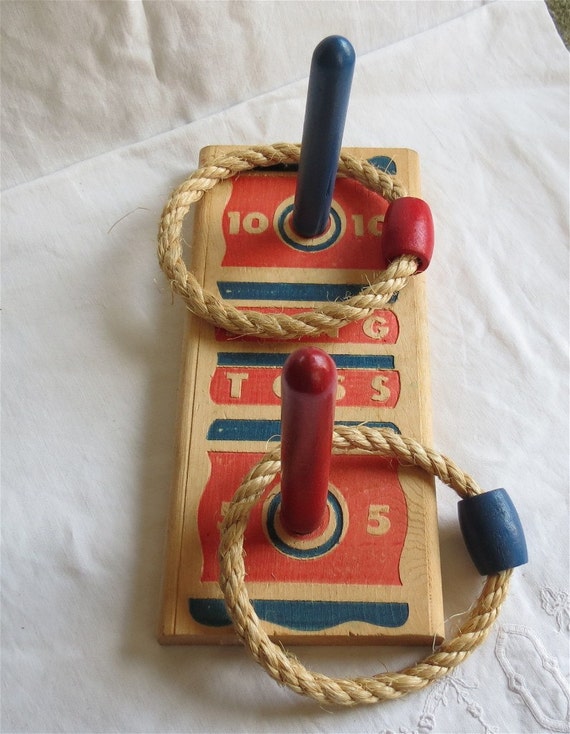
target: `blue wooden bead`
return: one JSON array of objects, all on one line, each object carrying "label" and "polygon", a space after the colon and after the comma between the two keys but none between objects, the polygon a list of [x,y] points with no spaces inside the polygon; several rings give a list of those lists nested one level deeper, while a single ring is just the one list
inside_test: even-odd
[{"label": "blue wooden bead", "polygon": [[490,575],[528,563],[528,557],[525,537],[517,511],[505,489],[500,488],[461,500],[458,505],[459,522],[466,546],[475,565],[481,575]]}]

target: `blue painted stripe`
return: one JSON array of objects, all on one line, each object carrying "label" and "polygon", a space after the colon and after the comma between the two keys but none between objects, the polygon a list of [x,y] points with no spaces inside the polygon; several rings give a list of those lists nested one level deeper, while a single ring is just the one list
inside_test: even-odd
[{"label": "blue painted stripe", "polygon": [[370,163],[380,170],[392,175],[396,175],[397,171],[397,167],[395,161],[391,157],[385,156],[375,156],[368,159]]},{"label": "blue painted stripe", "polygon": [[[269,353],[219,352],[217,356],[217,365],[223,367],[282,367],[289,356],[289,353]],[[360,369],[393,370],[395,365],[394,356],[390,355],[363,355],[341,354],[331,354],[332,358],[339,369]]]},{"label": "blue painted stripe", "polygon": [[211,423],[206,436],[207,440],[232,441],[280,441],[280,436],[281,428],[279,420],[273,420],[253,419],[249,420],[235,419],[216,419]]},{"label": "blue painted stripe", "polygon": [[282,497],[281,493],[275,494],[269,505],[266,526],[269,537],[273,545],[284,554],[297,559],[312,559],[317,558],[332,550],[339,541],[342,535],[344,525],[342,508],[338,499],[329,491],[327,502],[331,513],[334,519],[334,524],[332,533],[319,545],[308,548],[301,548],[291,545],[281,538],[275,528],[275,518],[278,510],[281,504]]},{"label": "blue painted stripe", "polygon": [[[393,628],[401,627],[407,622],[409,615],[409,607],[408,603],[382,602],[347,602],[271,600],[252,600],[252,605],[256,613],[262,620],[274,623],[286,628],[306,632],[325,630],[347,622],[365,622],[378,627]],[[188,601],[190,615],[200,624],[212,627],[221,627],[231,625],[231,620],[227,613],[223,600],[213,599],[191,598]]]},{"label": "blue painted stripe", "polygon": [[[375,156],[368,159],[370,163],[380,170],[388,173],[392,175],[397,175],[397,165],[392,157],[380,155],[382,156]],[[261,170],[267,171],[286,172],[296,172],[299,167],[297,163],[292,163],[290,164],[280,164],[265,167]]]},{"label": "blue painted stripe", "polygon": [[376,428],[390,430],[397,434],[401,434],[400,430],[394,423],[390,422],[383,422],[367,421],[363,423],[362,421],[335,421],[335,425],[349,426],[364,426],[372,428]]},{"label": "blue painted stripe", "polygon": [[342,300],[354,296],[362,290],[364,284],[334,284],[290,283],[239,281],[218,281],[217,285],[222,297],[233,300],[278,301],[306,301],[310,302],[317,301],[321,302]]},{"label": "blue painted stripe", "polygon": [[[363,289],[363,284],[332,284],[290,283],[273,283],[246,281],[218,281],[217,286],[222,297],[231,300],[247,300],[276,302],[280,301],[303,302],[327,302],[344,300],[358,294]],[[396,292],[390,299],[389,303],[394,304],[399,296]]]},{"label": "blue painted stripe", "polygon": [[[206,436],[207,440],[226,441],[272,441],[276,442],[280,440],[281,428],[280,420],[256,419],[216,419],[210,425]],[[364,423],[357,421],[335,421],[335,425],[351,426],[364,425],[373,428],[379,428],[391,430],[399,434],[400,430],[396,425],[390,422],[381,422],[369,421]]]}]

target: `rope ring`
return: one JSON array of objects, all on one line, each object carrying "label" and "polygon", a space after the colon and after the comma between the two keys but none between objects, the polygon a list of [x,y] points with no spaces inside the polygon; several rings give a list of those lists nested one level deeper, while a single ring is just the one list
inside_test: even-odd
[{"label": "rope ring", "polygon": [[[251,603],[244,583],[246,574],[244,560],[243,539],[250,512],[280,469],[280,447],[276,448],[265,455],[249,472],[236,492],[227,510],[222,524],[219,550],[220,584],[228,611],[238,636],[256,660],[275,681],[318,702],[346,706],[368,704],[399,698],[413,691],[418,691],[445,675],[458,665],[486,638],[506,597],[512,569],[488,576],[481,592],[457,635],[443,643],[437,650],[418,663],[401,671],[356,678],[332,678],[308,670],[292,655],[271,641],[265,632]],[[402,464],[417,466],[437,477],[464,498],[483,493],[478,485],[448,458],[410,439],[386,430],[366,427],[336,427],[333,437],[333,453],[363,453],[395,458]]]},{"label": "rope ring", "polygon": [[[221,155],[209,164],[195,171],[173,192],[162,213],[158,236],[158,260],[174,291],[183,298],[191,312],[217,326],[237,335],[251,335],[263,338],[291,339],[335,331],[343,326],[369,316],[374,309],[383,308],[418,270],[419,262],[414,256],[405,255],[396,259],[357,295],[342,301],[326,303],[311,311],[292,316],[281,313],[265,314],[255,311],[242,312],[202,287],[192,272],[187,269],[182,257],[182,226],[192,204],[198,201],[220,182],[252,169],[299,162],[301,146],[282,143],[269,146],[258,146]],[[404,187],[393,177],[368,162],[342,152],[339,159],[338,173],[358,181],[390,202],[407,194]]]}]

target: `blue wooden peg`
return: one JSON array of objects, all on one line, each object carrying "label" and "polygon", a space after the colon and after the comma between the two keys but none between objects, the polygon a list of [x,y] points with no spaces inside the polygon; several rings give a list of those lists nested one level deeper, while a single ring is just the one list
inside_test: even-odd
[{"label": "blue wooden peg", "polygon": [[355,62],[355,52],[349,41],[342,36],[329,36],[319,43],[313,54],[310,73],[296,191],[292,220],[293,229],[302,237],[314,237],[322,234],[328,224],[331,205]]},{"label": "blue wooden peg", "polygon": [[528,563],[527,548],[523,529],[516,509],[505,489],[500,488],[461,500],[458,505],[460,527],[469,553],[478,571],[483,575],[490,575]]}]

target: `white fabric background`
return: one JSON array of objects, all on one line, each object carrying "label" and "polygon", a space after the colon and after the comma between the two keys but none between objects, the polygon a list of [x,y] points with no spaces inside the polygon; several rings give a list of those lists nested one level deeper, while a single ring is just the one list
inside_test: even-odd
[{"label": "white fabric background", "polygon": [[[569,731],[568,586],[568,56],[543,2],[16,2],[2,2],[2,247],[3,253],[2,732],[510,732]],[[354,43],[358,56],[344,145],[413,147],[420,153],[424,196],[432,207],[437,229],[437,249],[428,277],[435,443],[487,488],[507,486],[525,525],[531,563],[515,572],[510,596],[489,639],[450,678],[398,702],[331,713],[276,686],[239,648],[162,648],[155,641],[176,417],[176,391],[184,307],[172,299],[154,254],[159,213],[171,189],[196,167],[200,147],[212,143],[252,143],[300,140],[309,64],[314,45],[329,33],[343,33]],[[459,539],[454,496],[444,486],[438,489],[446,616],[451,633],[481,587]],[[425,650],[297,649],[309,666],[334,674],[369,674],[419,659]]]}]

